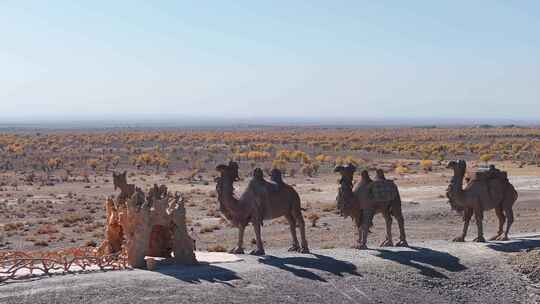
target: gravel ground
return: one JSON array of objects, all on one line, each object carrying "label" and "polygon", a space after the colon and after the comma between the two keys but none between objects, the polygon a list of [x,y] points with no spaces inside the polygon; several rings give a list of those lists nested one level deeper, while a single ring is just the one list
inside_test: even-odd
[{"label": "gravel ground", "polygon": [[375,249],[361,252],[351,249],[314,250],[312,254],[304,255],[289,253],[283,250],[268,250],[268,255],[263,257],[245,256],[242,262],[215,264],[194,267],[166,266],[154,272],[138,270],[58,276],[0,285],[0,303],[161,303],[375,303],[539,303],[538,289],[521,274],[514,271],[508,261],[511,252],[518,252],[527,248],[540,247],[540,236],[521,236],[510,242],[482,244],[469,243],[459,244],[437,241],[417,243],[411,248]]},{"label": "gravel ground", "polygon": [[536,284],[540,284],[540,249],[533,249],[535,250],[526,251],[517,253],[511,256],[509,260],[510,264],[512,264],[517,272],[521,273],[527,276],[527,278]]}]

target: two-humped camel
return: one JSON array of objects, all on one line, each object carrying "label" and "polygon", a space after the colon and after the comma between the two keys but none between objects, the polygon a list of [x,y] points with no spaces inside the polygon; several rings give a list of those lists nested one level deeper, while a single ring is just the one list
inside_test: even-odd
[{"label": "two-humped camel", "polygon": [[[355,165],[349,164],[349,165],[336,167],[334,171],[341,174],[340,184],[337,197],[337,206],[343,217],[349,216],[353,219],[358,230],[358,244],[354,248],[363,249],[367,249],[367,238],[373,217],[377,213],[381,213],[384,217],[386,225],[386,238],[381,244],[382,247],[387,246],[393,246],[392,234],[391,230],[392,224],[392,216],[397,220],[400,232],[400,240],[395,246],[408,246],[405,233],[404,222],[401,205],[401,199],[397,187],[393,182],[384,178],[384,174],[379,169],[377,173],[378,179],[375,181],[371,180],[367,171],[365,170],[361,172],[362,179],[356,186],[353,192],[353,180],[356,169]],[[381,185],[387,190],[381,195],[379,190]]]},{"label": "two-humped camel", "polygon": [[[234,194],[233,183],[239,179],[238,164],[231,161],[228,165],[222,164],[215,168],[221,174],[217,179],[216,189],[221,213],[239,230],[237,246],[230,252],[240,254],[244,253],[243,243],[245,227],[251,222],[255,230],[257,248],[250,253],[256,255],[264,255],[265,253],[261,236],[261,228],[264,220],[285,216],[289,224],[292,241],[292,245],[288,250],[309,253],[308,245],[305,234],[305,225],[301,210],[301,203],[299,195],[293,187],[284,183],[272,183],[264,180],[261,168],[255,169],[252,179],[239,199]],[[301,243],[299,244],[296,232],[297,225],[300,230]],[[274,172],[275,177],[280,174]],[[279,181],[281,178],[272,178]]]},{"label": "two-humped camel", "polygon": [[[487,178],[473,178],[463,189],[463,182],[466,171],[466,163],[463,159],[459,161],[450,161],[446,167],[453,169],[454,175],[448,188],[447,192],[447,196],[453,209],[463,210],[463,214],[464,224],[462,234],[452,240],[456,242],[464,242],[472,215],[474,214],[478,231],[478,236],[473,240],[477,242],[485,242],[483,231],[483,212],[491,209],[495,209],[499,224],[497,235],[493,236],[490,240],[508,240],[508,234],[514,219],[513,210],[513,206],[518,197],[516,190],[504,175],[498,174],[498,170],[492,168],[492,177],[490,172],[486,173]],[[505,221],[507,222],[505,231],[503,229]]]}]

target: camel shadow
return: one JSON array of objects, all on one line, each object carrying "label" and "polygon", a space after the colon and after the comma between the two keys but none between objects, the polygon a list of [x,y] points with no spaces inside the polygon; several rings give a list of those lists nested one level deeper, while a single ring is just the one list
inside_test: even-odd
[{"label": "camel shadow", "polygon": [[525,250],[532,248],[540,248],[540,240],[536,239],[530,239],[526,237],[521,237],[519,238],[513,238],[508,241],[502,242],[493,241],[487,244],[486,247],[497,251],[510,253],[513,252],[517,252]]},{"label": "camel shadow", "polygon": [[460,263],[460,259],[448,253],[422,247],[408,247],[412,250],[402,251],[394,251],[382,249],[377,249],[378,253],[375,256],[396,262],[400,264],[418,269],[422,275],[433,278],[439,278],[448,279],[448,277],[443,273],[434,267],[453,272],[459,272],[467,269],[467,267]]},{"label": "camel shadow", "polygon": [[342,277],[346,274],[361,276],[357,271],[357,268],[354,264],[335,259],[334,258],[318,254],[311,254],[315,257],[298,256],[300,257],[284,257],[284,258],[268,255],[259,259],[260,263],[281,269],[289,272],[299,277],[316,281],[326,282],[328,281],[318,274],[308,269],[326,272],[336,276]]},{"label": "camel shadow", "polygon": [[236,272],[225,268],[205,263],[201,263],[198,265],[191,266],[173,265],[169,265],[158,267],[155,271],[161,274],[173,277],[184,282],[194,284],[199,284],[203,282],[215,283],[219,283],[233,287],[235,287],[227,282],[235,280],[242,280],[242,278],[238,276]]}]

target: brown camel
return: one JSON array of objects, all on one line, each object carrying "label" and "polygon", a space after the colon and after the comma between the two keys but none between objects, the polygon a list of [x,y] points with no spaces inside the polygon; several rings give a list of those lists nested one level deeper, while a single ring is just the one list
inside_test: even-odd
[{"label": "brown camel", "polygon": [[[301,206],[300,197],[293,187],[284,183],[278,185],[264,180],[262,170],[258,168],[254,171],[253,178],[242,195],[238,199],[234,194],[234,189],[233,184],[238,178],[238,166],[236,162],[231,162],[227,165],[222,164],[215,168],[221,174],[217,179],[216,189],[218,193],[218,197],[221,212],[239,231],[237,247],[231,250],[231,253],[244,254],[243,244],[244,232],[246,226],[251,222],[254,228],[256,236],[256,243],[257,249],[252,251],[251,254],[258,255],[263,255],[265,254],[261,237],[261,228],[265,219],[272,219],[283,216],[288,220],[292,241],[292,245],[288,251],[298,251],[302,253],[309,253],[308,245],[305,235],[305,225],[301,210]],[[300,228],[301,244],[299,244],[296,232],[297,224]]]},{"label": "brown camel", "polygon": [[113,172],[113,180],[114,190],[119,189],[121,191],[117,198],[117,203],[125,204],[123,203],[125,203],[127,199],[131,198],[132,196],[135,192],[135,185],[133,184],[128,184],[127,181],[127,171],[122,172],[124,173],[119,173]]},{"label": "brown camel", "polygon": [[[463,159],[459,161],[450,161],[446,167],[453,169],[454,175],[448,188],[447,192],[447,196],[453,209],[463,211],[464,224],[462,234],[452,240],[456,242],[464,242],[472,215],[474,214],[478,231],[478,236],[473,240],[477,242],[485,242],[483,231],[483,212],[494,208],[499,221],[498,233],[489,240],[508,240],[508,234],[514,219],[512,208],[518,197],[516,190],[506,177],[496,173],[501,172],[493,168],[486,173],[491,174],[492,171],[494,176],[487,178],[474,178],[469,181],[465,188],[463,188],[463,182],[466,171],[466,163]],[[506,230],[503,230],[505,221],[507,221]]]},{"label": "brown camel", "polygon": [[378,181],[373,181],[366,170],[362,171],[362,178],[353,191],[353,178],[356,167],[350,164],[349,165],[336,167],[334,171],[341,174],[340,185],[337,198],[337,205],[343,217],[352,217],[358,230],[358,244],[354,248],[363,249],[367,249],[367,239],[369,228],[372,224],[373,216],[377,213],[381,213],[384,217],[386,225],[386,238],[381,244],[382,247],[389,246],[393,246],[391,227],[392,227],[392,215],[398,222],[400,233],[400,240],[395,246],[408,246],[406,239],[401,205],[401,201],[397,187],[392,181],[385,179],[382,171],[378,172]]}]

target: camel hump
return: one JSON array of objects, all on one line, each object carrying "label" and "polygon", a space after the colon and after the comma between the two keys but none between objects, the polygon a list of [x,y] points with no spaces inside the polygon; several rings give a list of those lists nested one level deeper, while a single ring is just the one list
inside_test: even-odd
[{"label": "camel hump", "polygon": [[494,202],[498,202],[502,201],[505,197],[506,192],[508,188],[513,189],[513,187],[509,181],[507,177],[507,173],[494,168],[493,166],[488,170],[478,171],[474,173],[472,178],[468,185],[466,186],[465,191],[474,187],[479,187],[485,190],[489,196],[489,199]]},{"label": "camel hump", "polygon": [[278,169],[272,169],[270,173],[271,177],[271,180],[277,184],[280,185],[284,184],[282,177],[282,172]]},{"label": "camel hump", "polygon": [[398,189],[396,185],[393,181],[389,180],[378,180],[371,182],[368,186],[368,193],[370,199],[376,202],[386,202],[395,200],[399,197],[399,193]]},{"label": "camel hump", "polygon": [[508,180],[508,175],[506,171],[504,171],[500,170],[496,168],[492,164],[489,168],[481,169],[473,173],[472,180],[483,181],[498,180],[507,182]]}]

